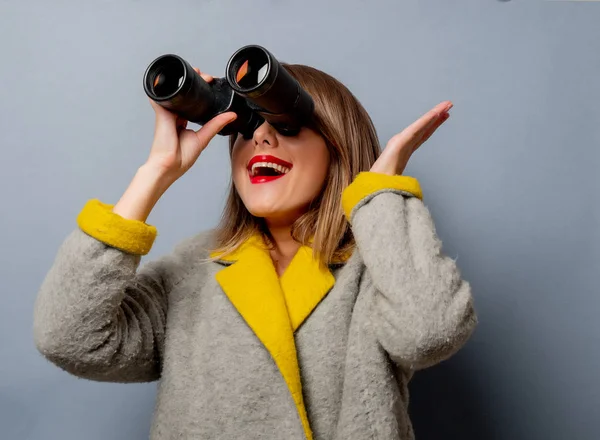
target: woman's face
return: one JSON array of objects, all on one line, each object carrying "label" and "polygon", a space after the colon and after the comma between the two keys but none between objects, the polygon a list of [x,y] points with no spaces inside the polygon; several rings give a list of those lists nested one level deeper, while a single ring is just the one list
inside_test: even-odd
[{"label": "woman's face", "polygon": [[246,141],[241,135],[236,139],[232,153],[232,172],[234,185],[248,211],[254,216],[264,218],[270,223],[290,225],[308,209],[310,203],[319,195],[327,177],[330,163],[330,155],[324,139],[321,135],[309,128],[304,128],[295,136],[282,136],[266,121],[254,133],[252,139]]}]

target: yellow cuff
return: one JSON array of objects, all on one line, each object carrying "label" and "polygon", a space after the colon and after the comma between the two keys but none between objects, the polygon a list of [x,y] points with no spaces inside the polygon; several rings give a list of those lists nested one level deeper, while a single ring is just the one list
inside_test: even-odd
[{"label": "yellow cuff", "polygon": [[156,228],[141,221],[126,219],[117,214],[112,211],[113,205],[103,203],[96,199],[93,199],[88,201],[77,217],[77,222],[81,230],[96,239],[110,246],[132,254],[141,255],[147,254],[150,250],[157,235]]},{"label": "yellow cuff", "polygon": [[370,195],[382,190],[397,190],[409,193],[422,200],[423,198],[420,185],[417,179],[409,176],[397,175],[390,175],[372,172],[361,172],[356,177],[352,183],[342,192],[342,206],[347,219],[350,220],[351,213],[361,200]]}]

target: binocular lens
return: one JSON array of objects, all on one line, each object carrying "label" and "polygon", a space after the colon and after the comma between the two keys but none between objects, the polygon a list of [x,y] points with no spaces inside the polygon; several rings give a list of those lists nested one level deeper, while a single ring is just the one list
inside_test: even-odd
[{"label": "binocular lens", "polygon": [[147,86],[154,96],[159,99],[168,97],[176,93],[183,83],[185,71],[183,65],[175,59],[164,58],[161,63],[157,63],[147,76]]},{"label": "binocular lens", "polygon": [[253,90],[262,85],[269,73],[271,63],[269,59],[269,54],[261,48],[255,47],[248,47],[242,52],[239,50],[230,62],[230,73],[229,78],[233,80],[238,91],[246,91]]},{"label": "binocular lens", "polygon": [[268,60],[255,60],[246,60],[238,70],[236,76],[236,81],[239,86],[243,88],[252,88],[261,83],[266,77],[268,69]]},{"label": "binocular lens", "polygon": [[177,79],[176,76],[162,73],[158,73],[154,81],[153,88],[154,93],[158,96],[167,96],[173,94],[181,85],[183,81],[183,75]]}]

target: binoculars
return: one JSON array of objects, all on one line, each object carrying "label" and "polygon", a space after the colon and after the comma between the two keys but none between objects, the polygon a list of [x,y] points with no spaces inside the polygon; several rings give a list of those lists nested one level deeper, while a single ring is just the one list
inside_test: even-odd
[{"label": "binoculars", "polygon": [[259,45],[247,45],[236,51],[230,58],[227,64],[225,78],[216,78],[208,84],[183,58],[173,54],[162,55],[154,60],[145,71],[143,82],[144,89],[147,96],[158,104],[188,121],[202,125],[218,114],[230,111],[237,113],[237,118],[218,133],[224,136],[240,133],[246,139],[250,139],[257,128],[265,121],[272,125],[282,135],[295,136],[303,126],[310,123],[314,109],[314,102],[310,96],[269,51]]}]

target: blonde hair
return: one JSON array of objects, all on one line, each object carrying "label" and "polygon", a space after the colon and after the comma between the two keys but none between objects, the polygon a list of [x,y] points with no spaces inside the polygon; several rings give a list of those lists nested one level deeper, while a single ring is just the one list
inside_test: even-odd
[{"label": "blonde hair", "polygon": [[[371,118],[356,97],[338,79],[310,66],[283,64],[284,67],[312,97],[315,105],[314,120],[311,127],[323,136],[329,149],[331,160],[329,172],[324,185],[318,197],[312,201],[307,212],[298,218],[292,227],[292,236],[298,242],[312,247],[314,257],[320,260],[325,265],[342,260],[353,251],[355,245],[353,236],[341,206],[341,194],[359,172],[369,170],[380,153],[379,141]],[[232,181],[227,201],[219,224],[216,230],[216,252],[223,256],[230,254],[255,233],[262,234],[267,244],[272,245],[273,241],[263,220],[250,214],[244,205]],[[234,134],[230,139],[230,152],[236,139]]]}]

